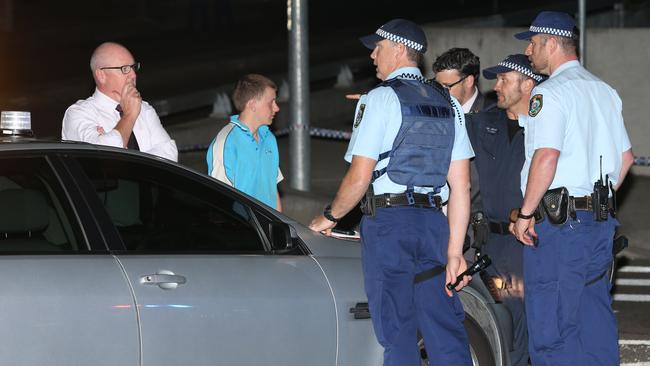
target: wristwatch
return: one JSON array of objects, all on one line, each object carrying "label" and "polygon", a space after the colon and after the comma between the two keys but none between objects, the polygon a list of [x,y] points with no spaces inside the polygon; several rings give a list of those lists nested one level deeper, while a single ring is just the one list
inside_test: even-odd
[{"label": "wristwatch", "polygon": [[509,220],[511,223],[515,223],[519,218],[527,220],[530,219],[535,216],[536,210],[534,212],[529,215],[525,215],[521,214],[520,208],[513,208],[510,212],[509,216]]},{"label": "wristwatch", "polygon": [[517,217],[523,219],[528,220],[533,218],[535,214],[535,211],[528,215],[524,215],[521,211],[521,207],[518,212]]},{"label": "wristwatch", "polygon": [[323,213],[323,216],[330,221],[337,223],[341,220],[339,219],[337,219],[332,215],[331,210],[331,204],[330,204],[326,206]]}]

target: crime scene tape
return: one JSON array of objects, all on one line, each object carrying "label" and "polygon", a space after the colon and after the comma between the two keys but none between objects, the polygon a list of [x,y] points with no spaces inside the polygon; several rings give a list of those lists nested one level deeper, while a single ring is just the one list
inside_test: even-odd
[{"label": "crime scene tape", "polygon": [[[313,127],[309,129],[309,135],[312,137],[340,140],[350,140],[352,133],[351,131],[345,131]],[[182,146],[178,148],[179,153],[183,153],[205,151],[209,148],[209,144],[196,144],[194,145],[190,145]],[[650,156],[635,156],[634,161],[634,165],[641,166],[650,166]],[[291,128],[282,128],[274,132],[275,137],[282,137],[290,134]]]},{"label": "crime scene tape", "polygon": [[649,166],[650,164],[650,157],[646,156],[635,156],[634,161],[634,165],[643,166]]},{"label": "crime scene tape", "polygon": [[[314,137],[323,138],[337,140],[350,140],[352,133],[351,131],[344,131],[320,128],[309,128],[309,136]],[[179,147],[178,150],[179,153],[184,153],[205,151],[209,148],[209,144],[195,144],[193,145],[187,145]],[[291,128],[285,128],[275,131],[274,134],[277,137],[282,137],[290,134]]]}]

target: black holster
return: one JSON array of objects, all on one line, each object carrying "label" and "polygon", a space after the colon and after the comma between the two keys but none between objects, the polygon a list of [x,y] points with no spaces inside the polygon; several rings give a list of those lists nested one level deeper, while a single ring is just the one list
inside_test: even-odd
[{"label": "black holster", "polygon": [[482,211],[478,211],[473,213],[471,219],[471,226],[473,233],[474,241],[470,246],[480,251],[483,245],[487,242],[489,235],[489,227],[488,222],[484,215]]},{"label": "black holster", "polygon": [[372,185],[370,185],[364,196],[360,202],[360,208],[361,212],[365,215],[370,215],[368,216],[374,217],[375,213],[375,208],[376,210],[374,199],[374,191]]},{"label": "black holster", "polygon": [[560,187],[546,191],[541,202],[541,206],[543,206],[543,210],[548,218],[550,223],[557,225],[562,225],[567,221],[569,216],[575,219],[575,209],[571,210],[569,202],[569,191],[564,187]]}]

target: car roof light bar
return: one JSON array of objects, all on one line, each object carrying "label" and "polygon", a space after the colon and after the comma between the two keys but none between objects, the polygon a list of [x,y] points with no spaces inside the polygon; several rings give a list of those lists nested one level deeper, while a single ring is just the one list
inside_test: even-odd
[{"label": "car roof light bar", "polygon": [[17,136],[24,136],[33,137],[34,135],[31,126],[31,113],[24,111],[2,111],[0,117],[0,132],[2,135]]}]

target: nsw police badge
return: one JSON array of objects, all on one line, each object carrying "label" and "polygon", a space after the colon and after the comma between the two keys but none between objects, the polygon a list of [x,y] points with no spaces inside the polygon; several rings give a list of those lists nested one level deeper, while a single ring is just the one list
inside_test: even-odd
[{"label": "nsw police badge", "polygon": [[543,106],[543,95],[541,94],[535,94],[530,100],[529,108],[529,112],[528,112],[530,117],[535,117],[541,110]]},{"label": "nsw police badge", "polygon": [[358,127],[362,120],[366,105],[364,104],[360,104],[354,123],[353,127],[356,128]]}]

